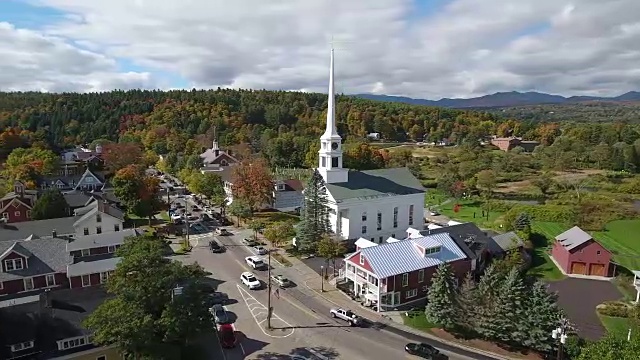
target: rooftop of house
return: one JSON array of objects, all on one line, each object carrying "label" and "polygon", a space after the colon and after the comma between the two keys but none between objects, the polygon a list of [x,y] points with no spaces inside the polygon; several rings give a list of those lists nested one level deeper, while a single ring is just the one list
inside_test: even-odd
[{"label": "rooftop of house", "polygon": [[485,232],[479,228],[478,228],[476,224],[469,222],[439,228],[423,230],[419,232],[423,235],[447,233],[460,245],[465,244],[462,248],[468,251],[467,256],[473,259],[477,258],[483,251],[487,250],[493,253],[502,253],[503,251],[501,247]]},{"label": "rooftop of house", "polygon": [[70,192],[62,194],[69,207],[74,208],[83,207],[87,205],[93,197],[88,192],[78,191],[75,190]]},{"label": "rooftop of house", "polygon": [[130,236],[136,236],[140,235],[139,231],[135,229],[126,229],[122,231],[112,232],[82,236],[77,236],[71,241],[67,243],[66,248],[67,252],[78,251],[86,249],[119,245],[124,244],[124,239]]},{"label": "rooftop of house", "polygon": [[215,166],[205,166],[201,168],[200,169],[201,172],[210,172],[219,175],[223,181],[228,182],[232,182],[233,176],[233,172],[234,168],[233,165],[226,167],[217,166],[213,165]]},{"label": "rooftop of house", "polygon": [[284,185],[284,191],[295,191],[299,192],[303,191],[304,187],[304,186],[301,180],[295,179],[286,179],[288,180],[284,180],[276,181],[276,185],[280,185],[280,184]]},{"label": "rooftop of house", "polygon": [[[468,258],[466,253],[460,245],[455,242],[448,233],[440,233],[422,237],[403,240],[364,248],[345,259],[351,259],[358,254],[362,255],[371,267],[374,274],[380,278],[384,278],[431,267],[438,265]],[[432,248],[439,247],[439,251],[430,254],[426,254],[419,249]],[[352,259],[353,262],[358,263],[359,259]]]},{"label": "rooftop of house", "polygon": [[37,238],[52,238],[54,230],[59,235],[71,234],[75,232],[74,224],[80,217],[72,216],[74,217],[67,217],[51,219],[30,221],[4,224],[0,224],[0,241],[17,240],[25,239],[30,237]]},{"label": "rooftop of house", "polygon": [[564,247],[569,251],[593,239],[591,235],[587,233],[577,226],[575,226],[570,229],[556,236],[555,239]]},{"label": "rooftop of house", "polygon": [[71,258],[66,251],[67,240],[56,238],[50,238],[46,239],[29,239],[18,241],[0,241],[0,260],[10,253],[14,252],[27,258],[28,263],[20,270],[15,270],[8,272],[0,272],[0,281],[7,281],[23,279],[23,278],[57,272],[64,272],[67,265],[71,262]]},{"label": "rooftop of house", "polygon": [[493,236],[492,238],[497,245],[504,251],[509,251],[524,246],[524,242],[522,240],[515,232],[511,231],[506,233]]},{"label": "rooftop of house", "polygon": [[80,217],[77,221],[75,225],[77,225],[86,219],[94,215],[99,212],[113,217],[119,220],[124,221],[125,215],[123,211],[115,206],[105,201],[101,200],[96,200],[85,207],[75,210],[75,214]]},{"label": "rooftop of house", "polygon": [[425,189],[417,178],[405,167],[400,168],[393,168],[362,171],[349,171],[348,178],[348,182],[327,184],[326,187],[331,196],[337,201],[359,198],[370,198],[424,193]]},{"label": "rooftop of house", "polygon": [[86,275],[91,274],[102,273],[114,270],[121,259],[120,257],[115,257],[111,254],[102,254],[104,255],[91,256],[80,259],[81,260],[72,264],[68,264],[66,268],[66,274],[70,277]]},{"label": "rooftop of house", "polygon": [[[45,358],[66,354],[59,351],[57,341],[74,337],[90,335],[89,331],[83,327],[82,321],[110,296],[100,287],[87,287],[77,289],[65,289],[43,292],[38,296],[30,297],[31,302],[26,302],[11,306],[0,308],[0,358],[8,358],[9,354],[5,353],[11,345],[34,340],[35,349]],[[72,352],[84,350],[92,347],[92,345],[86,346],[65,351]]]}]

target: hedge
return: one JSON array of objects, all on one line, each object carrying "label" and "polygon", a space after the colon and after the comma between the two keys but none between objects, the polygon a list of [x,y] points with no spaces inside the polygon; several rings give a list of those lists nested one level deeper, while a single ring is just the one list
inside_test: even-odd
[{"label": "hedge", "polygon": [[511,207],[507,212],[506,216],[513,215],[517,216],[519,213],[526,212],[530,216],[532,220],[547,222],[551,222],[570,223],[574,221],[575,217],[575,212],[570,206],[548,205],[532,205],[518,204]]},{"label": "hedge", "polygon": [[598,313],[605,316],[617,317],[626,318],[631,315],[631,308],[626,304],[622,302],[616,301],[608,301],[598,306],[597,309]]}]

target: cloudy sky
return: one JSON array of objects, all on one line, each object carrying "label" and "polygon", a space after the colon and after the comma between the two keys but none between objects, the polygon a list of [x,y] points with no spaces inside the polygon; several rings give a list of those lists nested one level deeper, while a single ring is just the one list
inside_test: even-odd
[{"label": "cloudy sky", "polygon": [[537,91],[566,95],[616,95],[632,90],[640,90],[640,6],[637,0],[31,0],[0,0],[0,90],[83,91],[141,88],[206,88],[219,87],[326,91],[330,41],[335,40],[337,90],[346,93],[376,93],[434,99],[445,97],[472,97],[500,91]]}]

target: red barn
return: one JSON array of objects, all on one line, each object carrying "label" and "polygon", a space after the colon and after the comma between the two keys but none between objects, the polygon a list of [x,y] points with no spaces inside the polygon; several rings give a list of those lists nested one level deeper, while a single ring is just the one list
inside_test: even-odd
[{"label": "red barn", "polygon": [[562,268],[566,274],[574,274],[598,276],[611,276],[612,268],[610,267],[611,253],[600,244],[590,235],[576,226],[555,237],[555,242],[552,249],[551,255]]}]

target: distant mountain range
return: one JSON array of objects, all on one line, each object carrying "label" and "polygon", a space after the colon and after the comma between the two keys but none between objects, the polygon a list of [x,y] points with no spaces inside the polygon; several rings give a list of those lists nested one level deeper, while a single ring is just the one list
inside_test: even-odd
[{"label": "distant mountain range", "polygon": [[597,101],[595,102],[603,102],[640,101],[640,92],[635,91],[631,91],[616,97],[602,97],[580,96],[565,97],[558,95],[554,95],[536,92],[499,92],[492,94],[479,97],[466,99],[458,98],[445,98],[436,101],[423,99],[417,99],[406,97],[369,94],[358,94],[353,96],[367,99],[391,102],[399,102],[419,105],[434,106],[453,108],[479,108],[502,107],[508,107],[530,105],[553,104],[564,104]]}]

